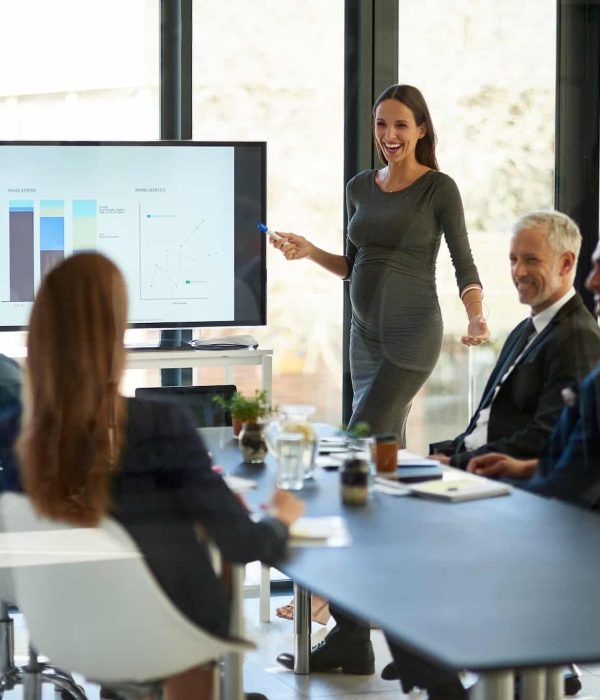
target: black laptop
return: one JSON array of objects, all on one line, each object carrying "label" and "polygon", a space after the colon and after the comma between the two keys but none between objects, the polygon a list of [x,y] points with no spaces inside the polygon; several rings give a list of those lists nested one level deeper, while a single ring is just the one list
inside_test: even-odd
[{"label": "black laptop", "polygon": [[176,402],[185,407],[193,417],[197,428],[219,426],[231,426],[232,422],[230,412],[214,402],[213,397],[222,396],[228,401],[236,390],[236,385],[207,385],[205,386],[174,386],[152,387],[140,387],[135,390],[135,398],[144,398],[158,400],[167,400]]}]

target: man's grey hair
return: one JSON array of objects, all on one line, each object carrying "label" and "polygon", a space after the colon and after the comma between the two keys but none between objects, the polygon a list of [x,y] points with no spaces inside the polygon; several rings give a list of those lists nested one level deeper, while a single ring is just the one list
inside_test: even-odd
[{"label": "man's grey hair", "polygon": [[519,219],[513,227],[513,236],[524,230],[532,228],[538,228],[546,234],[549,243],[553,250],[559,254],[566,252],[572,252],[577,260],[581,248],[582,238],[578,225],[568,216],[558,211],[540,211],[530,212]]}]

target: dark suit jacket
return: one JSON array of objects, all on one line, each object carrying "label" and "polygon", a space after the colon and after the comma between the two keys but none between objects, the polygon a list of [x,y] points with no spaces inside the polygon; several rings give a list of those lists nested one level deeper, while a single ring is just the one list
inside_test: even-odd
[{"label": "dark suit jacket", "polygon": [[[243,563],[259,559],[273,565],[286,553],[287,529],[281,522],[269,519],[253,522],[239,500],[227,487],[222,478],[213,472],[209,456],[187,413],[174,403],[154,400],[129,399],[126,444],[112,487],[111,515],[122,524],[136,542],[156,579],[173,603],[193,622],[214,634],[227,637],[229,626],[229,606],[223,586],[211,567],[203,538],[207,534],[217,545],[226,560]],[[9,490],[22,491],[18,475],[7,468],[3,486]]]},{"label": "dark suit jacket", "polygon": [[[561,389],[579,381],[592,370],[600,358],[600,328],[578,294],[565,304],[527,349],[521,360],[501,386],[491,406],[488,428],[488,443],[473,451],[465,451],[464,438],[471,427],[477,412],[472,419],[467,431],[453,440],[431,444],[430,449],[450,456],[452,465],[465,468],[470,457],[495,451],[523,458],[538,457],[557,420],[562,407]],[[524,320],[508,336],[482,395],[486,395],[496,382],[503,363],[519,336]]]},{"label": "dark suit jacket", "polygon": [[21,412],[21,372],[17,363],[4,355],[0,354],[0,490],[2,489],[5,479],[10,479],[15,470],[14,459],[12,449],[13,443],[19,431]]},{"label": "dark suit jacket", "polygon": [[560,498],[585,507],[598,507],[600,501],[600,365],[586,377],[578,388],[574,386],[571,390],[572,400],[563,408],[558,422],[542,454],[537,472],[530,480],[523,482],[513,481],[514,484],[534,493]]}]

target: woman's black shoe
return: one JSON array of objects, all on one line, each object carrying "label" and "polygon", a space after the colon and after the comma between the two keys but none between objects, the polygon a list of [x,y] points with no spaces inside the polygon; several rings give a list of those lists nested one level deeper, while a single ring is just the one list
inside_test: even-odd
[{"label": "woman's black shoe", "polygon": [[399,680],[399,675],[395,663],[392,661],[383,668],[381,672],[381,678],[384,680]]},{"label": "woman's black shoe", "polygon": [[[429,700],[461,700],[468,697],[468,693],[457,678],[457,679],[435,689],[427,689]],[[404,693],[408,694],[413,688],[419,686],[409,676],[401,677],[393,660],[385,666],[381,672],[381,678],[385,680],[400,680],[402,687]]]},{"label": "woman's black shoe", "polygon": [[[359,675],[372,675],[375,671],[373,646],[370,641],[354,642],[341,641],[337,635],[328,635],[327,638],[311,649],[309,667],[311,672],[327,672],[341,669],[343,673]],[[293,670],[294,666],[294,655],[287,653],[278,654],[277,661],[286,668]]]}]

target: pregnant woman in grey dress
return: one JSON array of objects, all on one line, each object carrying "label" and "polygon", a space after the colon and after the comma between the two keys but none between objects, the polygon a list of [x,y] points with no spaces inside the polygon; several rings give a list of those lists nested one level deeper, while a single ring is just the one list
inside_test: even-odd
[{"label": "pregnant woman in grey dress", "polygon": [[458,287],[468,318],[468,331],[461,341],[467,345],[477,345],[486,340],[489,334],[481,309],[481,285],[469,245],[460,195],[454,180],[439,171],[435,155],[435,134],[427,106],[421,93],[413,86],[395,85],[385,90],[374,105],[374,133],[377,150],[385,168],[358,173],[347,185],[348,232],[345,256],[328,253],[297,234],[281,233],[283,239],[271,242],[290,260],[308,258],[349,282],[352,311],[350,346],[350,364],[354,397],[350,426],[359,421],[367,421],[374,432],[396,432],[404,446],[406,421],[412,400],[433,370],[440,353],[443,329],[435,282],[435,266],[442,235],[446,238],[454,266]]},{"label": "pregnant woman in grey dress", "polygon": [[[367,420],[374,432],[397,432],[404,444],[406,418],[414,396],[430,374],[438,358],[442,340],[442,322],[435,284],[435,266],[442,235],[448,243],[468,321],[468,329],[461,341],[467,345],[478,345],[490,336],[481,309],[481,285],[470,251],[459,192],[452,178],[439,172],[435,155],[435,135],[428,108],[419,90],[403,85],[387,88],[374,104],[374,138],[384,168],[359,173],[347,184],[348,234],[345,256],[328,253],[297,234],[281,233],[282,239],[271,242],[290,260],[307,258],[351,283],[352,312],[350,359],[354,396],[351,424]],[[310,654],[310,667],[313,673],[341,669],[346,673],[369,674],[375,672],[369,625],[351,618],[331,604],[330,609],[337,624]],[[461,700],[467,696],[456,674],[431,672],[428,665],[390,641],[390,645],[405,693],[414,685],[427,688],[430,699]],[[276,659],[287,668],[293,668],[294,655],[283,653]]]}]

